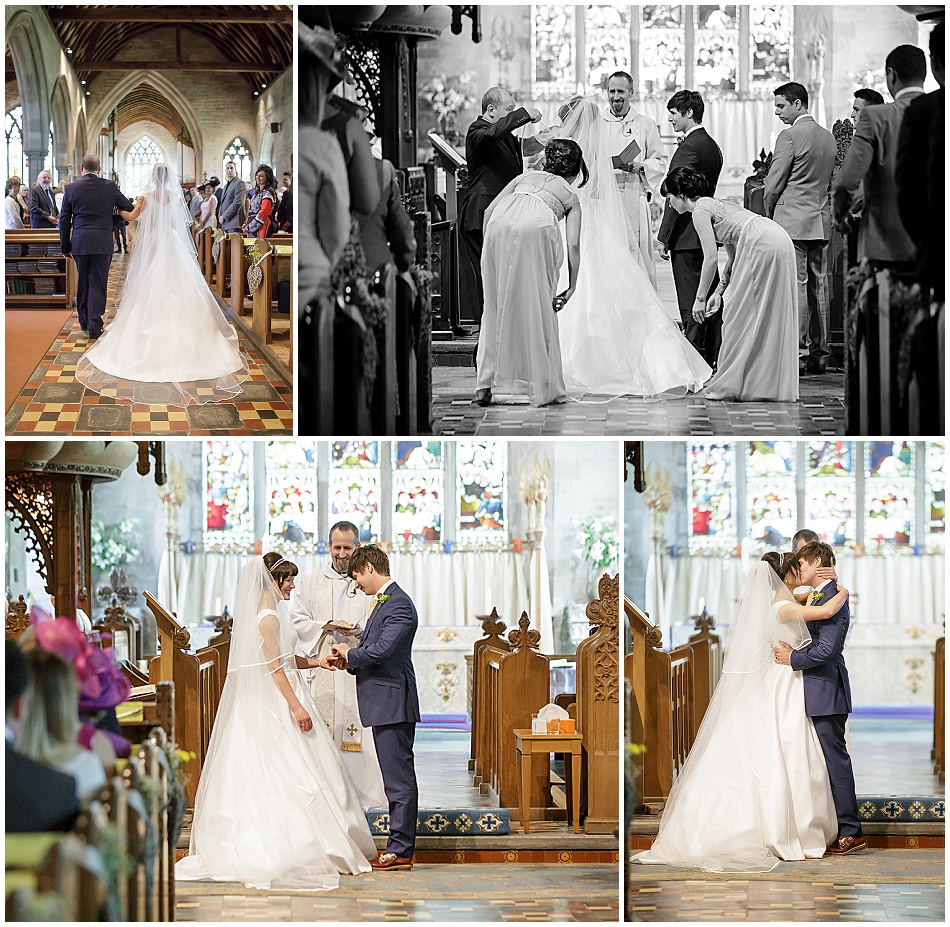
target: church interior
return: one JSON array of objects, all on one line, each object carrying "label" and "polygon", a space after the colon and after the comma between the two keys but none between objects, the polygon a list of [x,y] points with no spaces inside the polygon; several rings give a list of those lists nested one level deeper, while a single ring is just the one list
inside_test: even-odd
[{"label": "church interior", "polygon": [[[626,793],[627,848],[625,909],[627,920],[944,920],[945,758],[945,443],[899,440],[858,442],[839,441],[627,442],[624,494],[624,588],[628,745]],[[810,528],[835,549],[837,575],[850,591],[851,626],[844,651],[854,704],[847,727],[860,817],[869,849],[852,856],[781,862],[773,871],[757,874],[700,871],[632,863],[628,857],[651,847],[661,822],[666,799],[690,749],[722,669],[745,576],[766,551],[791,551],[793,534]],[[689,668],[690,682],[682,690],[675,679]],[[675,732],[664,742],[664,722]]]},{"label": "church interior", "polygon": [[[239,180],[253,193],[258,165],[270,165],[277,179],[292,171],[293,143],[292,6],[138,6],[91,7],[14,5],[5,6],[5,114],[7,197],[5,326],[6,350],[6,433],[24,435],[293,434],[292,230],[266,239],[219,226],[216,218],[199,216],[200,188],[214,179],[217,203],[227,183],[226,163],[233,160]],[[32,222],[29,199],[46,170],[56,218],[66,186],[79,178],[84,155],[99,156],[102,177],[113,180],[132,200],[143,194],[156,163],[174,166],[195,220],[192,230],[202,275],[238,336],[249,371],[241,392],[228,402],[178,405],[170,388],[146,393],[123,385],[99,395],[76,380],[76,364],[90,345],[77,318],[77,271],[75,261],[63,256],[56,224]],[[110,322],[128,270],[137,222],[116,229],[115,251],[109,272],[105,321]],[[11,182],[19,187],[19,195],[10,196]]]},{"label": "church interior", "polygon": [[[476,405],[474,353],[481,324],[479,296],[460,255],[459,211],[466,183],[466,132],[480,113],[483,93],[497,85],[512,92],[517,105],[541,111],[543,127],[558,123],[558,107],[575,94],[592,96],[606,109],[608,76],[619,69],[633,76],[632,107],[655,121],[667,161],[678,147],[665,104],[677,89],[699,90],[707,106],[702,124],[721,147],[724,162],[716,195],[764,215],[762,191],[782,122],[775,115],[773,91],[790,79],[808,88],[810,113],[837,141],[836,171],[846,156],[854,129],[854,91],[867,87],[886,95],[884,59],[901,42],[926,50],[930,29],[945,15],[943,6],[875,5],[873,16],[862,5],[499,5],[473,6],[299,7],[301,22],[334,30],[341,48],[346,80],[335,91],[370,128],[377,154],[395,165],[415,236],[414,287],[403,286],[400,273],[386,286],[347,267],[345,295],[374,329],[380,352],[364,375],[379,395],[367,413],[377,433],[611,435],[753,434],[840,435],[937,433],[920,426],[916,399],[887,395],[897,354],[878,370],[866,359],[879,348],[857,331],[856,236],[832,232],[827,251],[828,345],[831,355],[825,369],[801,374],[799,402],[715,402],[699,394],[676,398],[592,397],[584,401],[533,407],[521,396],[487,406]],[[369,337],[340,323],[332,334],[301,345],[326,370],[352,356],[351,340]],[[351,396],[322,391],[313,415],[321,434],[333,433],[334,421],[352,414]],[[656,258],[656,288],[673,321],[681,320],[670,263]],[[360,277],[395,309],[385,318],[353,282]],[[653,232],[658,232],[664,201],[656,189],[648,202]],[[311,308],[314,329],[335,311],[328,303]],[[402,332],[420,313],[425,322],[410,344]],[[893,348],[911,335],[903,328],[894,333]],[[924,90],[936,90],[937,80],[928,69]]]},{"label": "church interior", "polygon": [[[618,679],[620,447],[616,442],[442,441],[251,441],[219,437],[201,441],[6,441],[6,637],[21,639],[36,610],[70,619],[112,654],[131,685],[131,696],[115,710],[124,735],[141,747],[100,793],[91,796],[73,834],[92,855],[118,851],[129,865],[104,877],[91,864],[82,869],[85,888],[76,899],[49,859],[50,843],[7,836],[7,889],[22,914],[59,902],[80,920],[113,893],[129,920],[480,920],[606,921],[618,918],[620,716]],[[420,616],[413,651],[422,720],[417,726],[415,749],[420,796],[414,870],[345,878],[334,892],[262,891],[237,883],[175,882],[170,867],[188,852],[193,805],[225,677],[238,576],[247,559],[273,550],[297,565],[300,578],[328,566],[328,529],[344,519],[357,525],[361,543],[377,542],[389,553],[392,577],[411,595]],[[146,771],[182,795],[175,814],[154,812],[151,822],[168,840],[167,852],[151,853],[124,823],[132,813],[131,791]],[[378,847],[385,847],[389,809],[375,806],[365,813]],[[155,763],[148,750],[168,739],[182,753],[178,764]],[[558,717],[553,734],[531,735],[537,712]],[[140,890],[144,870],[154,879],[154,892]],[[105,832],[118,839],[120,850],[106,849]]]}]

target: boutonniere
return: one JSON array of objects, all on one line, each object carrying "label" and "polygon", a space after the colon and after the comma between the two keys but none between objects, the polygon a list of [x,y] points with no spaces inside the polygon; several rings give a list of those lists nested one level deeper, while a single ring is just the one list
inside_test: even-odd
[{"label": "boutonniere", "polygon": [[811,601],[813,605],[814,604],[820,601],[825,597],[825,593],[821,591],[816,591],[812,593],[812,597]]},{"label": "boutonniere", "polygon": [[378,594],[376,597],[379,603],[383,604],[391,598],[391,594]]}]

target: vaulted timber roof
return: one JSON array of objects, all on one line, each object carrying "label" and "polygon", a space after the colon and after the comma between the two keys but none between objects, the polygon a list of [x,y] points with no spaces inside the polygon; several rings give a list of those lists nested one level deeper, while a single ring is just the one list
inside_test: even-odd
[{"label": "vaulted timber roof", "polygon": [[116,107],[116,130],[121,131],[129,125],[142,120],[150,120],[163,126],[176,138],[180,137],[184,144],[191,146],[193,142],[185,125],[185,121],[166,96],[147,83],[143,83],[126,95]]},{"label": "vaulted timber roof", "polygon": [[[91,85],[98,74],[111,71],[146,70],[240,73],[244,81],[254,90],[268,84],[291,65],[293,45],[293,6],[76,6],[55,5],[44,7],[80,79]],[[132,60],[122,47],[132,40],[156,29],[177,28],[176,53],[169,55],[156,52],[154,60]],[[188,52],[188,33],[200,35],[210,41],[221,54],[220,60],[209,61]]]}]

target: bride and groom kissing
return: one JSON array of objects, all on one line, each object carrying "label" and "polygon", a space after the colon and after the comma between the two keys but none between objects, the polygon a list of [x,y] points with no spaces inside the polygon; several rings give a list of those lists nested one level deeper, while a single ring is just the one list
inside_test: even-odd
[{"label": "bride and groom kissing", "polygon": [[[333,560],[346,563],[348,596],[366,595],[374,602],[361,630],[335,620],[358,643],[333,645],[329,656],[312,656],[312,647],[300,638],[287,608],[299,569],[275,552],[251,560],[242,572],[236,595],[228,671],[198,787],[188,855],[175,866],[178,880],[239,881],[250,887],[316,891],[337,888],[340,874],[412,869],[419,798],[412,755],[416,723],[421,719],[411,652],[419,617],[410,598],[390,577],[388,555],[376,545],[357,546],[355,527],[349,553]],[[377,853],[365,815],[361,795],[304,674],[311,670],[346,671],[355,677],[359,724],[371,729],[389,809],[389,834],[386,850]],[[320,577],[320,573],[300,579],[304,590]]]},{"label": "bride and groom kissing", "polygon": [[[865,848],[844,728],[852,708],[849,680],[843,655],[850,619],[848,592],[835,578],[833,549],[807,528],[794,536],[795,553],[770,552],[749,572],[727,647],[722,674],[689,754],[673,786],[652,848],[634,857],[642,863],[727,872],[767,872],[784,860],[818,859],[826,854],[845,855]],[[813,587],[807,595],[795,592],[803,586]]]}]

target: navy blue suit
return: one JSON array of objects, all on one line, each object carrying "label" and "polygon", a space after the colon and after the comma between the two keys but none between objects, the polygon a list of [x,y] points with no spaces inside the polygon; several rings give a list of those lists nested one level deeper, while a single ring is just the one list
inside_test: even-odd
[{"label": "navy blue suit", "polygon": [[[862,832],[856,798],[853,771],[845,740],[845,725],[852,706],[849,679],[843,656],[843,652],[850,620],[850,609],[847,601],[831,619],[805,622],[812,639],[807,646],[790,654],[790,667],[803,673],[806,712],[813,722],[826,760],[838,821],[838,836],[859,836]],[[825,603],[837,593],[837,585],[833,580],[821,589]]]},{"label": "navy blue suit", "polygon": [[418,790],[414,768],[413,746],[416,723],[420,720],[419,702],[411,653],[418,622],[417,612],[409,596],[393,582],[383,592],[390,599],[377,605],[367,620],[358,645],[347,652],[348,671],[356,676],[358,708],[363,725],[372,728],[386,793],[389,802],[390,828],[387,851],[411,860],[414,852],[418,803]]},{"label": "navy blue suit", "polygon": [[78,275],[77,290],[77,309],[81,327],[93,337],[98,337],[102,330],[102,316],[106,306],[108,278],[114,247],[113,216],[116,209],[132,211],[132,204],[119,190],[114,182],[100,178],[94,173],[87,172],[66,187],[62,204],[59,226],[63,254],[72,254],[76,262]]},{"label": "navy blue suit", "polygon": [[67,831],[71,829],[79,811],[75,779],[71,776],[38,762],[18,751],[7,740],[5,750],[5,780],[6,784],[5,815],[5,828],[8,833]]}]

